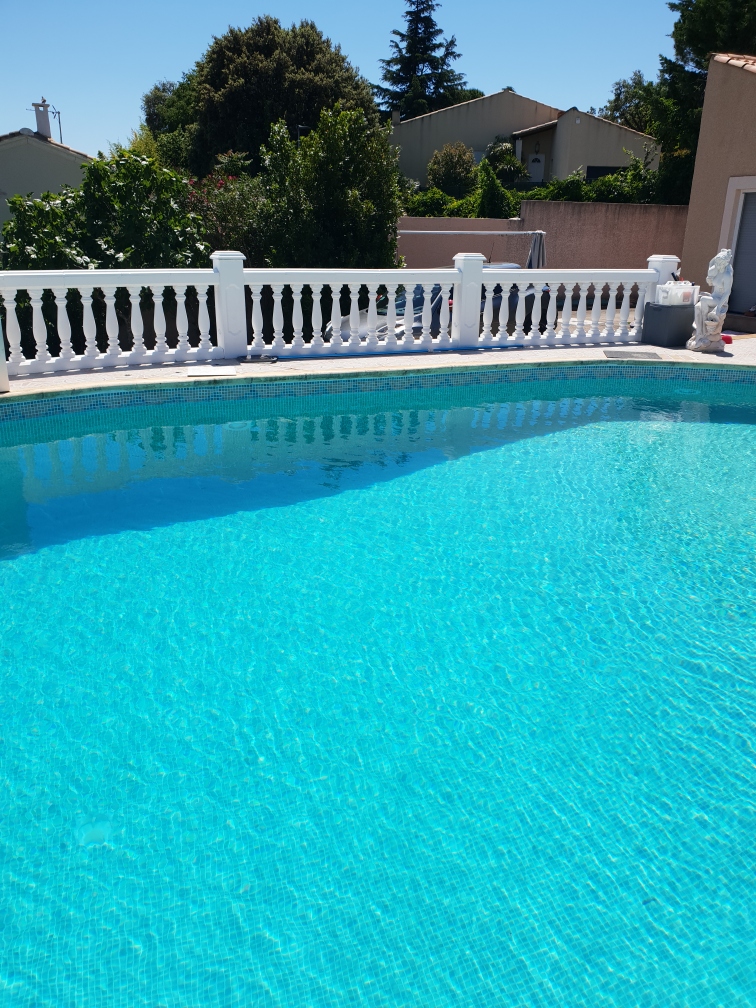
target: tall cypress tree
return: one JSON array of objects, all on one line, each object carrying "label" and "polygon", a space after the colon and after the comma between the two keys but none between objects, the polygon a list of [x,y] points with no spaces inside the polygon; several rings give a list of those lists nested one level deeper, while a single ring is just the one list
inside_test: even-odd
[{"label": "tall cypress tree", "polygon": [[382,79],[386,86],[375,86],[375,92],[386,110],[398,110],[403,118],[410,118],[481,96],[483,92],[477,89],[468,89],[463,75],[452,69],[452,63],[461,56],[456,49],[456,37],[444,39],[432,13],[441,5],[435,0],[406,0],[407,8],[403,16],[406,22],[406,31],[393,30],[390,45],[393,55],[381,62],[383,68]]}]

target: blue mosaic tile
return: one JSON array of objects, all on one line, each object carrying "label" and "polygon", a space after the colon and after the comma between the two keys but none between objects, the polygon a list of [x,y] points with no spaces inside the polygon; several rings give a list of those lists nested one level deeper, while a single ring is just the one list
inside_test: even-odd
[{"label": "blue mosaic tile", "polygon": [[227,402],[312,396],[391,392],[534,382],[559,382],[600,379],[610,380],[679,381],[684,375],[685,381],[717,385],[756,385],[756,369],[676,365],[598,364],[526,366],[499,366],[470,370],[313,379],[214,382],[210,384],[162,385],[149,388],[127,388],[39,396],[0,402],[0,422],[5,422],[108,409],[204,402]]}]

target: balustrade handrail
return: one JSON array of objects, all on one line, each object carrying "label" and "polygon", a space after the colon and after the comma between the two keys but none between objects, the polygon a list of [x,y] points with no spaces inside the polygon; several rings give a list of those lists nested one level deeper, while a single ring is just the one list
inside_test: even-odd
[{"label": "balustrade handrail", "polygon": [[88,287],[92,289],[108,287],[150,286],[155,283],[170,287],[174,284],[194,285],[199,282],[213,283],[215,274],[212,268],[151,268],[147,269],[110,269],[22,270],[0,271],[0,289],[53,289],[63,287],[77,288]]},{"label": "balustrade handrail", "polygon": [[[233,358],[264,353],[287,357],[305,357],[420,352],[468,347],[557,346],[637,341],[645,304],[675,257],[652,257],[649,269],[518,269],[489,267],[480,253],[462,253],[454,257],[454,266],[427,269],[287,268],[244,268],[241,252],[219,251],[212,254],[212,268],[13,270],[0,272],[0,294],[4,307],[4,337],[10,351],[6,367],[11,376],[88,368]],[[4,353],[0,353],[0,391],[4,385]]]}]

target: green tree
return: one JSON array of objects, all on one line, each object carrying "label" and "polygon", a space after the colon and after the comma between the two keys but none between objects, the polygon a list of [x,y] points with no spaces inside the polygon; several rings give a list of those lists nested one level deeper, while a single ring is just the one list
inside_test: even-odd
[{"label": "green tree", "polygon": [[651,112],[655,101],[655,84],[645,78],[642,72],[638,70],[632,73],[630,78],[617,81],[613,86],[612,95],[605,106],[597,110],[596,114],[601,117],[619,123],[637,131],[653,135],[651,131],[655,128],[655,121]]},{"label": "green tree", "polygon": [[478,182],[479,196],[477,210],[477,217],[501,218],[510,216],[510,196],[498,180],[494,171],[487,159],[483,159],[478,167]]},{"label": "green tree", "polygon": [[382,78],[386,86],[377,85],[374,89],[386,110],[400,111],[402,118],[410,118],[482,96],[483,91],[467,88],[463,75],[452,69],[452,64],[461,55],[456,51],[456,38],[444,39],[432,13],[441,5],[435,0],[406,0],[407,8],[403,16],[406,23],[406,31],[393,30],[390,45],[393,54],[388,58],[380,61],[383,67]]},{"label": "green tree", "polygon": [[427,172],[429,187],[436,188],[449,195],[459,199],[470,193],[475,187],[477,179],[477,172],[472,149],[461,142],[444,145],[441,151],[434,151],[428,165]]},{"label": "green tree", "polygon": [[525,166],[515,155],[513,146],[503,137],[498,134],[487,148],[485,154],[485,158],[493,170],[496,177],[504,188],[516,185],[530,178]]},{"label": "green tree", "polygon": [[160,267],[178,267],[205,264],[209,250],[201,237],[202,225],[189,208],[189,185],[186,179],[150,159],[127,151],[118,150],[109,158],[100,157],[86,166],[82,184],[79,188],[65,187],[60,194],[45,193],[38,199],[18,196],[9,200],[12,216],[3,227],[2,258],[4,268]]},{"label": "green tree", "polygon": [[271,125],[283,119],[292,135],[300,128],[311,129],[318,123],[320,111],[339,102],[344,110],[361,109],[368,122],[377,123],[378,114],[369,83],[359,75],[340,50],[308,20],[284,29],[276,18],[263,15],[245,29],[233,28],[214,40],[193,69],[178,83],[160,82],[142,99],[146,125],[155,136],[162,160],[200,176],[210,172],[217,155],[229,150],[249,152],[252,172],[260,168],[259,150],[269,137]]},{"label": "green tree", "polygon": [[704,72],[708,69],[709,55],[713,52],[722,52],[756,56],[756,0],[678,0],[668,4],[669,8],[677,13],[678,17],[672,32],[677,60],[686,67]]},{"label": "green tree", "polygon": [[260,265],[303,267],[391,267],[397,264],[397,220],[402,208],[397,152],[390,142],[388,129],[372,125],[360,110],[322,110],[318,124],[298,145],[291,137],[283,121],[273,126],[268,144],[262,151],[263,169],[259,178],[265,201],[256,233],[257,247],[251,251],[251,260]]}]

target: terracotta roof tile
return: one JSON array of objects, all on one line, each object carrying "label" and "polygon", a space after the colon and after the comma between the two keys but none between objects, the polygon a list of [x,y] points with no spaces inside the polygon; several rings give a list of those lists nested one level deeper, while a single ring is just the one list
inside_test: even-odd
[{"label": "terracotta roof tile", "polygon": [[714,61],[731,65],[745,69],[750,72],[756,73],[756,56],[749,56],[736,54],[720,53],[713,54]]}]

